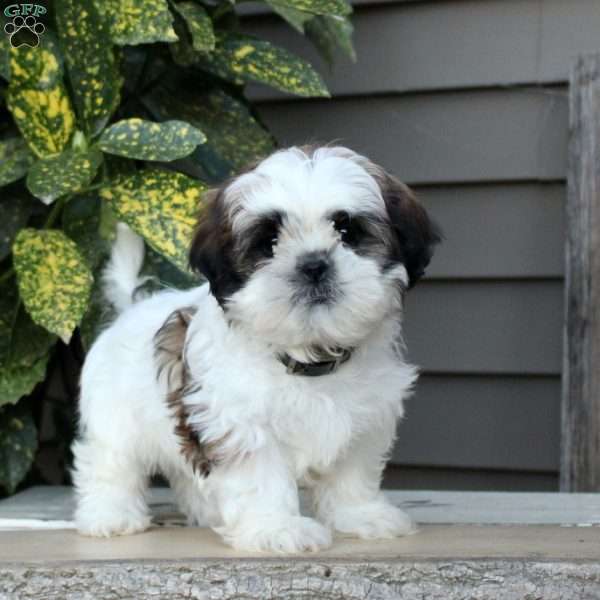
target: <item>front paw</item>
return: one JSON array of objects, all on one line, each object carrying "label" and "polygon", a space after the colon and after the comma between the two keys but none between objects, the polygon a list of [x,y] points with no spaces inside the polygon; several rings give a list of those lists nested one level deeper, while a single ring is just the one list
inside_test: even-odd
[{"label": "front paw", "polygon": [[316,521],[307,517],[274,515],[257,518],[247,517],[246,521],[237,525],[234,529],[221,528],[217,530],[223,537],[226,542],[236,549],[245,551],[293,554],[308,552],[314,552],[331,546],[331,531]]},{"label": "front paw", "polygon": [[394,506],[384,501],[376,501],[350,507],[338,508],[332,518],[328,520],[333,528],[341,533],[364,539],[385,539],[414,534],[417,530],[411,519],[406,513]]},{"label": "front paw", "polygon": [[83,535],[95,537],[108,537],[126,535],[142,532],[149,528],[151,521],[150,516],[142,512],[136,511],[117,510],[112,512],[108,509],[100,509],[94,512],[89,511],[77,510],[75,517],[75,524],[79,533]]}]

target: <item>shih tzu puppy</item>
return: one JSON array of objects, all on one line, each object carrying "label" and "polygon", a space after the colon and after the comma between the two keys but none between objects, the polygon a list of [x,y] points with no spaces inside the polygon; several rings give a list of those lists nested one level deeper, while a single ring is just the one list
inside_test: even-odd
[{"label": "shih tzu puppy", "polygon": [[[440,233],[407,187],[364,157],[344,147],[289,148],[278,152],[206,196],[189,257],[191,266],[209,282],[189,291],[165,290],[134,303],[144,245],[133,233],[121,225],[105,276],[105,293],[121,314],[98,338],[87,357],[81,378],[80,435],[74,446],[74,480],[77,492],[76,525],[81,533],[100,537],[144,531],[151,523],[145,497],[149,475],[159,471],[168,478],[177,500],[191,523],[208,521],[229,545],[242,550],[295,553],[328,547],[333,531],[362,538],[386,538],[414,532],[409,516],[388,502],[380,490],[381,474],[403,412],[403,402],[416,379],[416,370],[402,358],[401,324],[403,295],[422,277]],[[298,486],[308,487],[315,518],[300,515]]]}]

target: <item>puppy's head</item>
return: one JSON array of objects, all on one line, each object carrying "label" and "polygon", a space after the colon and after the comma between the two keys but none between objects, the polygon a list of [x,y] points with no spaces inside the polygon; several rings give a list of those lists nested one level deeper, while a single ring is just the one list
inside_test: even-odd
[{"label": "puppy's head", "polygon": [[367,159],[343,147],[294,148],[277,152],[244,174],[205,196],[205,205],[190,252],[190,265],[208,278],[212,292],[231,319],[272,344],[284,348],[335,348],[356,346],[388,315],[399,309],[401,293],[415,284],[424,273],[440,236],[436,227],[408,188]]}]

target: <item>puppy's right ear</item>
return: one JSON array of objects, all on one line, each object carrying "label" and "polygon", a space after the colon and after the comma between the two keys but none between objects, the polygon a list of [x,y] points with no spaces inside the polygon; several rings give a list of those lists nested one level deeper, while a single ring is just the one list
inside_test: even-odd
[{"label": "puppy's right ear", "polygon": [[235,270],[234,253],[234,243],[232,231],[228,216],[223,203],[224,188],[210,190],[204,193],[202,200],[203,205],[198,223],[189,252],[189,264],[193,270],[205,276],[209,283],[211,292],[215,297],[221,306],[225,305],[227,299],[243,285],[241,275]]}]

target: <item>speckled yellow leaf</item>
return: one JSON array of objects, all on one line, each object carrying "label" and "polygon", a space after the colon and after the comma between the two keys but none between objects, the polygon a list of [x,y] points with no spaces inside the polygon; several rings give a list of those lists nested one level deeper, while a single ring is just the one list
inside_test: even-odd
[{"label": "speckled yellow leaf", "polygon": [[192,44],[195,51],[209,51],[213,49],[215,45],[215,37],[213,29],[212,21],[203,7],[195,2],[191,1],[185,1],[174,4],[174,7],[186,22],[188,28],[192,38]]},{"label": "speckled yellow leaf", "polygon": [[204,184],[179,173],[150,169],[122,179],[101,190],[100,196],[110,202],[118,217],[146,240],[149,245],[181,269],[186,271],[188,264],[188,252],[194,228],[196,224],[201,194],[207,188]]},{"label": "speckled yellow leaf", "polygon": [[105,130],[100,137],[98,145],[102,151],[115,155],[142,160],[161,161],[171,161],[188,155],[200,144],[204,143],[206,138],[199,129],[183,121],[173,120],[157,123],[136,118],[130,118],[116,123]]},{"label": "speckled yellow leaf", "polygon": [[62,79],[63,72],[62,57],[57,42],[51,32],[47,32],[42,43],[35,47],[24,45],[18,48],[10,47],[9,59],[11,88],[16,86],[40,90],[48,90],[54,88]]},{"label": "speckled yellow leaf", "polygon": [[204,92],[171,93],[164,88],[159,88],[146,98],[145,102],[157,117],[167,119],[177,115],[203,130],[207,136],[207,142],[197,148],[193,155],[194,163],[199,163],[203,171],[202,175],[211,181],[221,181],[252,162],[271,153],[275,147],[274,138],[254,118],[246,105],[217,88]]},{"label": "speckled yellow leaf", "polygon": [[73,98],[76,110],[87,132],[93,135],[101,131],[119,104],[121,86],[123,81],[119,71],[115,49],[111,42],[108,18],[98,12],[93,0],[62,0],[55,5],[56,19],[60,37],[59,41],[63,51],[73,93]]},{"label": "speckled yellow leaf", "polygon": [[54,87],[42,90],[21,87],[11,82],[7,96],[7,104],[17,125],[29,147],[38,157],[43,158],[60,153],[66,146],[69,141],[74,130],[75,118],[68,95],[62,83],[57,83]]},{"label": "speckled yellow leaf", "polygon": [[45,230],[23,229],[18,235],[13,246],[13,260],[21,297],[28,312],[34,321],[49,331],[57,334],[67,343],[86,310],[93,281],[92,275],[75,243],[58,230]]},{"label": "speckled yellow leaf", "polygon": [[30,192],[46,204],[50,204],[57,198],[66,194],[80,191],[92,182],[102,161],[102,153],[96,148],[92,148],[86,151],[67,150],[57,156],[45,159],[40,159],[30,167],[26,182]]},{"label": "speckled yellow leaf", "polygon": [[71,137],[74,125],[74,117],[69,99],[62,81],[63,72],[60,52],[52,34],[48,31],[43,44],[33,48],[26,46],[10,49],[10,82],[7,95],[7,105],[29,148],[40,158],[61,152]]},{"label": "speckled yellow leaf", "polygon": [[157,42],[157,41],[172,42],[178,39],[173,28],[173,19],[166,0],[94,0],[98,11],[110,19],[111,36],[114,42],[121,45],[132,45]]},{"label": "speckled yellow leaf", "polygon": [[351,6],[344,0],[268,0],[269,5],[278,5],[301,11],[323,15],[349,15],[352,11]]},{"label": "speckled yellow leaf", "polygon": [[239,34],[221,33],[217,39],[217,45],[214,51],[206,56],[199,56],[198,65],[225,79],[237,82],[255,81],[301,96],[330,96],[322,79],[310,64],[285,50],[266,41]]},{"label": "speckled yellow leaf", "polygon": [[10,494],[14,492],[33,464],[38,442],[36,429],[31,410],[22,404],[15,406],[7,406],[0,410],[0,487]]},{"label": "speckled yellow leaf", "polygon": [[25,175],[30,165],[33,163],[34,159],[25,142],[22,138],[11,138],[0,141],[0,187],[8,184],[19,179]]}]

